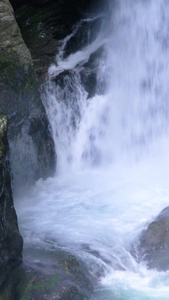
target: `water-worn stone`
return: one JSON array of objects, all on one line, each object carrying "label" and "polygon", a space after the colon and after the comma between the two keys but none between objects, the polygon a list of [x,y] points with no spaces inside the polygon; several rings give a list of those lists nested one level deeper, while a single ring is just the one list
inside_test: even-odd
[{"label": "water-worn stone", "polygon": [[39,178],[45,178],[53,174],[55,167],[55,160],[54,145],[50,133],[49,126],[44,108],[41,101],[35,74],[32,65],[31,55],[24,42],[21,36],[20,31],[14,17],[13,10],[8,0],[0,0],[0,68],[1,72],[0,77],[0,113],[9,116],[9,134],[8,132],[11,161],[11,166],[13,174],[14,182],[15,187],[19,187],[29,185]]},{"label": "water-worn stone", "polygon": [[[26,266],[25,271],[25,275],[22,281],[22,285],[20,290],[21,300],[32,300],[30,299],[39,300],[50,300],[54,299],[63,300],[87,300],[88,292],[87,295],[80,290],[80,288],[72,278],[71,272],[67,274],[55,274],[47,274],[41,273],[36,270]],[[82,272],[79,267],[76,280],[80,283],[80,280],[78,277]],[[83,278],[84,282],[81,282],[81,286],[87,279]],[[72,267],[73,269],[73,262]]]},{"label": "water-worn stone", "polygon": [[17,219],[13,203],[13,200],[11,188],[11,183],[10,170],[8,156],[7,130],[7,117],[3,115],[0,115],[0,293],[2,292],[4,285],[12,270],[21,263],[22,259],[22,249],[23,243],[21,235],[20,235],[17,223]]},{"label": "water-worn stone", "polygon": [[26,275],[25,279],[22,284],[23,290],[23,295],[21,299],[28,300],[32,299],[39,300],[49,300],[53,299],[64,300],[82,300],[89,299],[91,294],[93,290],[94,283],[94,279],[89,274],[83,262],[70,253],[60,249],[52,249],[52,251],[45,249],[34,249],[30,246],[29,248],[25,247],[24,255],[25,261],[25,266]]},{"label": "water-worn stone", "polygon": [[[86,273],[86,271],[83,265],[80,261],[70,254],[63,251],[57,250],[52,252],[48,251],[44,254],[44,250],[36,249],[38,257],[37,259],[31,257],[31,248],[29,251],[29,260],[25,263],[19,267],[12,271],[10,278],[6,282],[5,287],[0,295],[0,300],[57,300],[86,300],[90,298],[92,292],[93,286]],[[45,260],[39,260],[43,256]]]},{"label": "water-worn stone", "polygon": [[154,268],[158,270],[163,271],[169,270],[169,206],[168,206],[157,216],[153,222],[149,224],[147,228],[141,235],[139,241],[138,251],[139,259],[143,259],[147,264],[149,268]]}]

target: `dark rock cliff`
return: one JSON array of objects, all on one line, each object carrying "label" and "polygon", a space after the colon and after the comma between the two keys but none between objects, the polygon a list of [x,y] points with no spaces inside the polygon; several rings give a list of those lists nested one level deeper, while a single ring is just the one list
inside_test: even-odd
[{"label": "dark rock cliff", "polygon": [[[49,65],[55,61],[55,57],[57,53],[57,50],[61,40],[72,32],[72,27],[81,19],[93,14],[97,10],[101,9],[101,2],[103,5],[103,1],[89,0],[78,1],[72,0],[56,0],[58,1],[51,0],[37,1],[23,0],[17,2],[13,0],[10,1],[15,9],[15,16],[22,34],[24,40],[31,53],[35,71],[41,84],[44,81]],[[71,40],[71,53],[76,47],[78,49],[79,37],[75,36],[73,42]]]},{"label": "dark rock cliff", "polygon": [[13,10],[8,0],[0,0],[0,68],[1,72],[0,77],[0,113],[9,116],[9,132],[8,136],[9,140],[11,166],[13,174],[15,188],[27,185],[28,186],[33,183],[39,178],[45,178],[53,174],[55,167],[55,157],[53,141],[50,134],[49,124],[46,115],[45,111],[40,98],[35,74],[32,65],[30,53],[22,39],[19,29],[14,17]]},{"label": "dark rock cliff", "polygon": [[13,201],[11,187],[11,181],[8,154],[7,129],[7,118],[0,115],[0,294],[6,279],[13,268],[19,265],[22,259],[22,244],[23,246],[22,238],[19,232],[15,210],[13,205]]},{"label": "dark rock cliff", "polygon": [[34,6],[41,7],[45,5],[53,2],[57,3],[57,4],[62,2],[64,5],[64,6],[68,5],[82,11],[92,9],[92,8],[96,9],[96,7],[102,3],[104,2],[100,0],[80,0],[82,1],[76,0],[10,0],[11,3],[14,8],[15,9],[16,9],[25,4],[29,4]]}]

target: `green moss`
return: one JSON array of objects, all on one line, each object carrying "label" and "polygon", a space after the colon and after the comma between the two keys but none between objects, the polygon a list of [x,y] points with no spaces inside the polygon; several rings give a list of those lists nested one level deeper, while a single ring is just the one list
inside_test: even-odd
[{"label": "green moss", "polygon": [[33,299],[37,300],[41,299],[42,295],[46,294],[49,295],[57,288],[57,283],[58,285],[59,280],[56,276],[52,275],[45,277],[35,277],[33,273],[32,275],[30,272],[29,277],[27,280],[27,284],[22,297],[21,300],[28,300]]}]

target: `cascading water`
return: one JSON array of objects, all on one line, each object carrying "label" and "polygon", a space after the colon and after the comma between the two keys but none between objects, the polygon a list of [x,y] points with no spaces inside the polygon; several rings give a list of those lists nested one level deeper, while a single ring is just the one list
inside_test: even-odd
[{"label": "cascading water", "polygon": [[[43,182],[39,181],[28,197],[21,201],[16,203],[20,224],[26,245],[36,245],[48,249],[62,247],[67,249],[82,259],[88,267],[91,276],[97,276],[99,270],[101,275],[99,287],[92,296],[92,300],[129,300],[168,299],[169,287],[169,273],[147,270],[143,263],[138,264],[130,254],[129,250],[131,243],[135,240],[146,225],[155,216],[168,204],[169,194],[167,178],[169,162],[168,154],[169,138],[169,99],[169,3],[165,0],[119,0],[113,5],[112,14],[109,18],[108,25],[103,24],[97,36],[76,52],[66,56],[66,46],[78,29],[77,26],[73,33],[62,42],[57,59],[57,64],[50,67],[49,72],[49,79],[43,90],[43,98],[52,129],[58,159],[57,176]],[[94,77],[96,84],[93,96],[87,89],[84,78],[89,78],[95,66]],[[81,20],[80,26],[84,22],[91,23],[92,19]]]}]

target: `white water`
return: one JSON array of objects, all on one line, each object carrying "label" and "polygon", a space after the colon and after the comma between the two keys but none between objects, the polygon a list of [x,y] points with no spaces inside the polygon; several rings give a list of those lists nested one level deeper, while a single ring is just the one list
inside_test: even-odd
[{"label": "white water", "polygon": [[[54,82],[49,81],[45,93],[46,108],[52,127],[58,160],[57,176],[44,181],[39,181],[29,195],[16,204],[20,225],[26,244],[47,249],[51,251],[58,247],[68,250],[85,261],[92,276],[96,276],[100,273],[100,285],[93,295],[91,300],[159,300],[168,299],[169,291],[169,273],[158,272],[154,270],[148,270],[143,263],[137,264],[128,251],[131,243],[135,240],[146,225],[165,207],[169,204],[169,189],[168,185],[169,165],[169,156],[168,152],[169,140],[168,132],[169,84],[169,2],[164,0],[119,0],[112,13],[108,28],[103,27],[96,40],[92,43],[64,60],[62,55],[67,42],[71,36],[64,40],[61,49],[58,65],[49,68],[49,78],[70,69],[72,74],[65,74],[63,81],[65,87],[55,86]],[[79,72],[92,53],[101,46],[105,46],[103,54],[99,57],[97,75],[98,86],[96,95],[91,99],[87,99],[87,93],[81,83]],[[99,88],[103,83],[106,87],[102,93]]]}]

